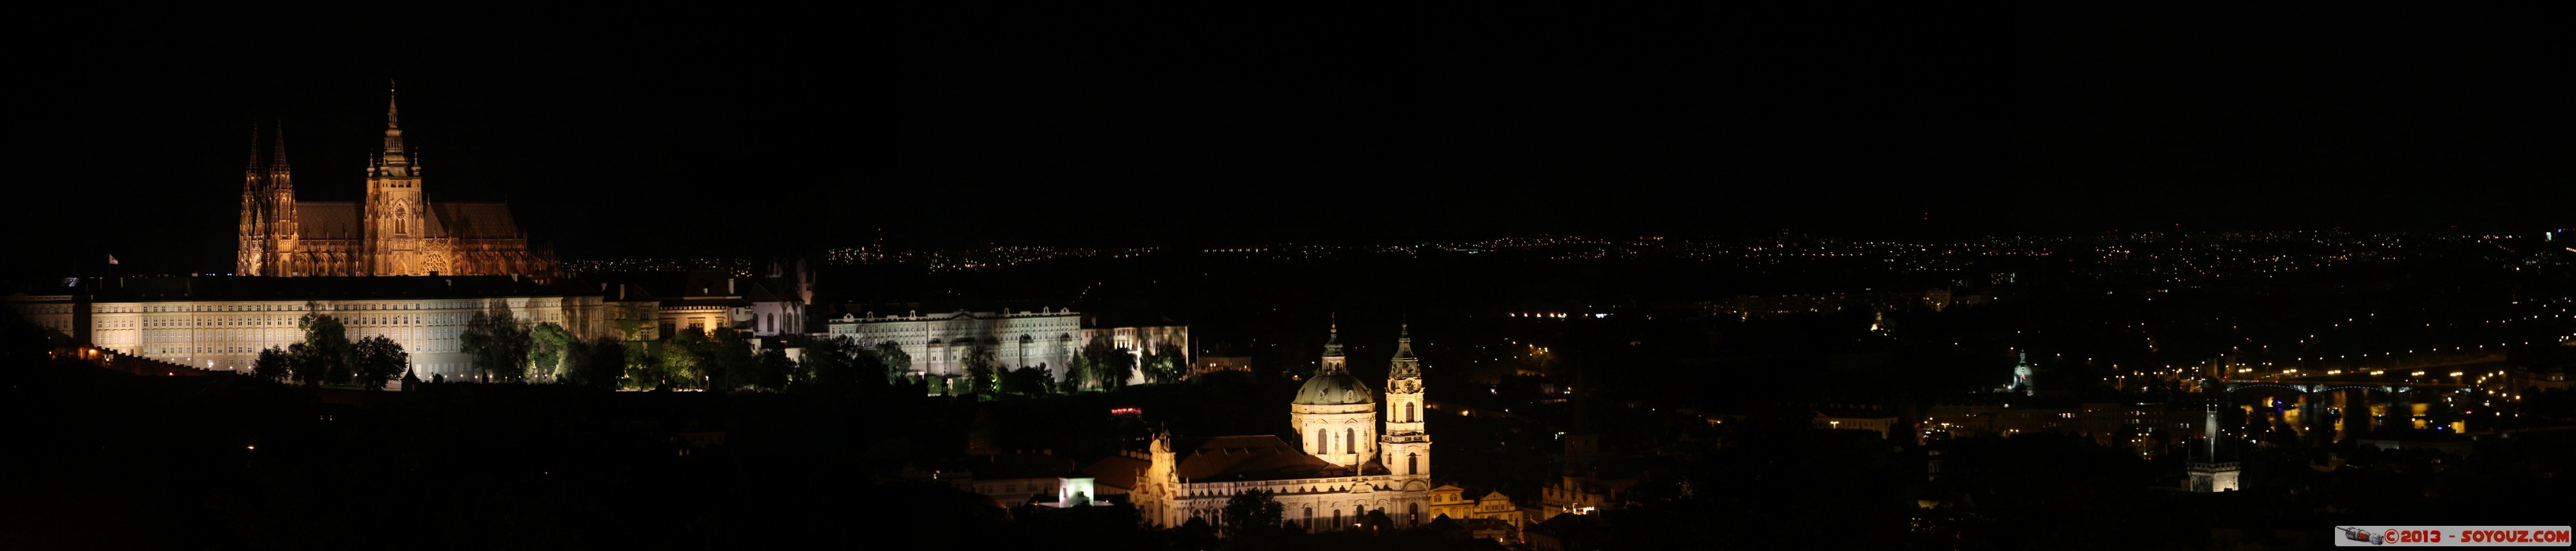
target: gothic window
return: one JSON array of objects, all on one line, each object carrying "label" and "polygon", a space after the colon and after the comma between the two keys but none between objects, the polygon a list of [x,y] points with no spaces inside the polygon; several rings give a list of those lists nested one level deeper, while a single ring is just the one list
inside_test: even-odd
[{"label": "gothic window", "polygon": [[407,232],[407,226],[406,222],[407,216],[407,209],[402,208],[398,208],[395,219],[395,229],[397,234],[402,234]]}]

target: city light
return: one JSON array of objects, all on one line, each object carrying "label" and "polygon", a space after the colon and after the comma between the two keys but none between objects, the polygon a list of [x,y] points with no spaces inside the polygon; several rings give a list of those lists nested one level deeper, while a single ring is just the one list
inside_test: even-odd
[{"label": "city light", "polygon": [[[2576,261],[2555,245],[2556,151],[2554,128],[2519,115],[2558,107],[2488,76],[2553,65],[2533,48],[2467,48],[2412,18],[2193,30],[2178,51],[2162,18],[2008,21],[2004,41],[2043,55],[2009,64],[1994,119],[2037,123],[2008,155],[1969,155],[1991,139],[1924,140],[1764,114],[1844,105],[1845,119],[1910,121],[1957,110],[1930,85],[1817,96],[1874,50],[1836,47],[1665,48],[1664,30],[1512,10],[1468,9],[1469,32],[1351,33],[1305,21],[1238,28],[1154,17],[963,34],[941,24],[896,33],[900,102],[864,101],[819,76],[857,71],[832,32],[696,21],[608,36],[543,24],[545,40],[406,46],[399,63],[227,70],[312,57],[295,43],[174,74],[131,70],[169,47],[65,48],[21,89],[48,97],[28,136],[66,136],[35,171],[158,170],[133,178],[27,177],[75,199],[20,201],[46,246],[20,263],[30,280],[0,300],[37,327],[0,356],[45,363],[13,383],[61,412],[30,446],[185,467],[192,477],[118,471],[137,461],[55,461],[24,483],[41,502],[120,487],[132,503],[255,505],[334,527],[383,525],[389,506],[308,465],[360,465],[496,520],[430,519],[452,541],[618,542],[648,536],[749,548],[782,527],[838,547],[879,534],[970,526],[967,540],[1078,539],[1191,547],[1360,540],[1305,531],[1384,528],[1396,544],[1456,536],[1540,545],[1795,548],[1813,533],[1932,545],[2011,546],[2026,525],[2138,548],[2308,543],[2269,516],[2460,510],[2498,524],[2556,519],[2482,501],[2567,469],[2562,432],[2562,389]],[[423,178],[378,78],[423,67],[491,68],[428,72],[413,117],[456,159],[458,182]],[[1789,55],[1731,83],[1796,105],[1645,93],[1631,75]],[[2409,113],[2467,104],[2515,117],[2367,117],[2368,129],[2206,109],[2211,89],[2246,98],[2301,97],[2316,114]],[[191,517],[185,531],[301,548],[344,531],[280,529],[256,513]],[[744,495],[714,510],[604,516],[553,507]],[[1306,78],[1315,66],[1374,77],[1381,58],[1438,69],[1421,78]],[[1704,120],[1769,144],[1700,155]],[[293,188],[283,125],[308,125],[295,149],[325,154]],[[2544,21],[2466,29],[2467,38],[2555,36]],[[2032,464],[2123,484],[2113,492],[2033,478]],[[1901,51],[1949,52],[1861,28],[1835,37]],[[212,441],[283,438],[314,444],[224,454]],[[1886,162],[1849,162],[1888,142],[1932,150]],[[2342,93],[2359,66],[2397,89]],[[2184,66],[2100,87],[2097,72]],[[2465,185],[2501,202],[2420,200]],[[2334,152],[2320,163],[2245,143]],[[825,28],[849,18],[762,13]],[[2112,49],[2053,45],[2067,30]],[[211,22],[193,45],[233,43]],[[1421,531],[1443,513],[1456,534]]]}]

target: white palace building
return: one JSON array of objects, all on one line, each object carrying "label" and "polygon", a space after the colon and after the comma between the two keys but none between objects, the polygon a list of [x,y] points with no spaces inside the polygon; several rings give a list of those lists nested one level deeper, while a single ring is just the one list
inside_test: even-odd
[{"label": "white palace building", "polygon": [[250,370],[260,350],[300,342],[304,335],[297,322],[308,313],[332,316],[344,322],[351,340],[383,334],[410,352],[415,375],[425,380],[437,374],[452,379],[471,374],[468,355],[461,352],[458,337],[475,313],[506,307],[522,323],[556,323],[584,339],[611,335],[613,327],[603,297],[507,276],[457,276],[453,277],[163,278],[87,278],[65,295],[13,295],[8,300],[10,307],[42,326],[54,328],[109,351],[212,371]]}]

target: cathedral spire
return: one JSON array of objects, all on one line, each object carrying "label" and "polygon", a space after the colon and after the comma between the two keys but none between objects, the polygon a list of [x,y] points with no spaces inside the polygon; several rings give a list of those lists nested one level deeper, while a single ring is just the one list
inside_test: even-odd
[{"label": "cathedral spire", "polygon": [[[251,129],[250,151],[245,171],[246,175],[256,175],[265,172],[261,156],[261,151],[259,146],[260,136],[256,122],[252,122]],[[249,179],[246,179],[246,189],[249,185]]]},{"label": "cathedral spire", "polygon": [[1415,355],[1411,347],[1411,339],[1409,333],[1409,319],[1400,323],[1400,330],[1397,349],[1393,359],[1399,362],[1416,359]]},{"label": "cathedral spire", "polygon": [[[251,132],[250,149],[245,169],[238,232],[243,236],[249,236],[258,231],[263,219],[260,215],[262,211],[262,204],[259,195],[264,189],[264,165],[261,154],[259,128],[254,120],[250,125]],[[238,261],[237,271],[243,273],[254,272],[252,261],[246,257]],[[249,254],[247,244],[241,254]]]},{"label": "cathedral spire", "polygon": [[411,175],[410,164],[399,123],[397,90],[390,79],[388,85],[388,97],[387,128],[384,132],[384,149],[377,164],[380,175],[400,177]]},{"label": "cathedral spire", "polygon": [[282,121],[272,121],[275,126],[274,141],[270,154],[270,161],[266,171],[271,174],[285,174],[292,171],[288,161],[283,134]]},{"label": "cathedral spire", "polygon": [[1328,338],[1324,348],[1322,372],[1327,374],[1344,372],[1345,367],[1343,346],[1338,339],[1337,314],[1328,327]]},{"label": "cathedral spire", "polygon": [[395,81],[389,80],[388,117],[388,129],[398,129],[398,114],[397,89]]}]

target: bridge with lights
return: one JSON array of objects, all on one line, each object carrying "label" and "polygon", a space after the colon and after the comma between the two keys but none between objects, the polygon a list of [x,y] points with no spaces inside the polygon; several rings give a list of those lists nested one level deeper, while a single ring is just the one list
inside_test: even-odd
[{"label": "bridge with lights", "polygon": [[[2205,388],[2240,406],[2271,406],[2279,409],[2268,415],[2310,434],[2324,431],[2335,440],[2363,435],[2394,418],[2399,423],[2421,427],[2434,408],[2451,409],[2453,398],[2494,381],[2500,382],[2506,367],[2500,362],[2451,366],[2442,373],[2421,370],[2393,373],[2383,371],[2302,376],[2291,374],[2207,381]],[[2436,426],[2436,430],[2459,430]],[[2248,412],[2261,413],[2259,408]]]}]

